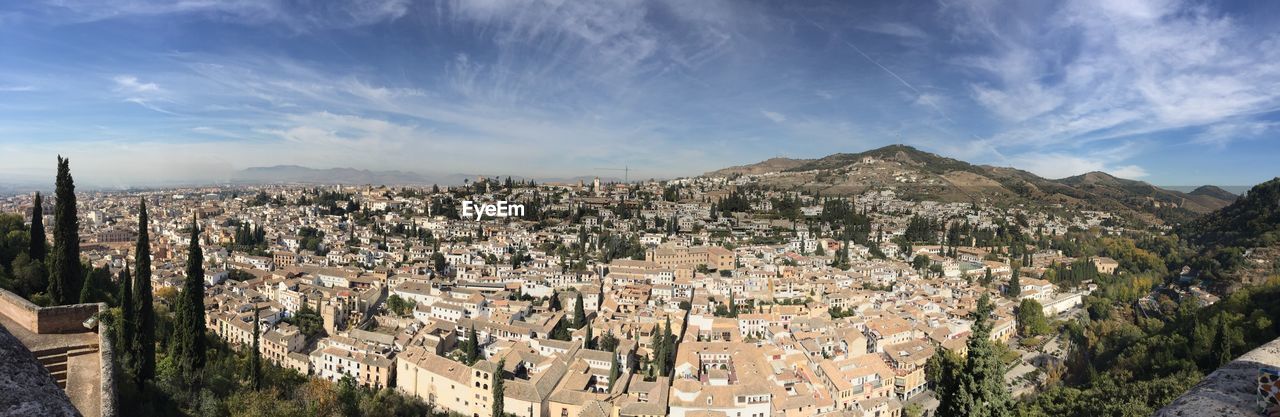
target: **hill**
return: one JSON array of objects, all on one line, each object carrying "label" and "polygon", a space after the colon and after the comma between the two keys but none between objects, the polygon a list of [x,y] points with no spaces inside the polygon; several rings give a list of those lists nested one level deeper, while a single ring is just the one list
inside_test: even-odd
[{"label": "hill", "polygon": [[748,175],[755,175],[773,172],[784,171],[810,162],[813,160],[776,157],[754,164],[735,166],[709,172],[703,175],[710,177],[725,177],[737,174]]},{"label": "hill", "polygon": [[1255,186],[1242,197],[1225,207],[1178,228],[1177,233],[1186,240],[1195,245],[1196,254],[1188,263],[1204,280],[1214,280],[1231,290],[1242,284],[1258,284],[1266,282],[1280,273],[1276,266],[1280,258],[1280,177]]},{"label": "hill", "polygon": [[1013,168],[977,165],[923,151],[907,145],[891,145],[858,153],[840,153],[813,160],[773,159],[756,164],[730,168],[707,174],[739,173],[748,175],[770,173],[775,175],[757,177],[762,185],[783,188],[801,188],[829,195],[853,195],[872,189],[887,189],[906,199],[963,202],[1012,203],[1019,202],[1082,209],[1100,210],[1133,214],[1145,221],[1181,223],[1225,206],[1235,197],[1215,187],[1201,187],[1198,193],[1186,193],[1160,188],[1144,182],[1118,178],[1102,172],[1093,172],[1061,179],[1046,179],[1029,172]]}]

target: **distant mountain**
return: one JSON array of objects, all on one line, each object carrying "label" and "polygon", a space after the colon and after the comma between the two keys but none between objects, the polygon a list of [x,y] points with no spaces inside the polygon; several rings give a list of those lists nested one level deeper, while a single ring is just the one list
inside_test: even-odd
[{"label": "distant mountain", "polygon": [[269,167],[254,167],[241,170],[232,175],[231,182],[256,184],[279,183],[325,184],[362,185],[366,184],[377,185],[424,185],[428,184],[451,185],[462,184],[465,179],[474,178],[474,175],[454,174],[431,175],[402,171],[377,171],[349,168],[336,168],[320,169],[291,165],[281,165]]},{"label": "distant mountain", "polygon": [[890,189],[905,199],[969,202],[1024,202],[1034,204],[1061,205],[1065,207],[1134,213],[1147,220],[1180,223],[1228,205],[1236,197],[1213,187],[1203,187],[1200,193],[1186,193],[1160,188],[1141,181],[1123,179],[1101,172],[1093,172],[1057,180],[1043,178],[1027,171],[1012,168],[977,165],[919,150],[908,145],[891,145],[859,153],[839,153],[812,160],[777,159],[711,172],[708,176],[722,176],[726,173],[779,174],[760,178],[761,184],[783,188],[800,188],[821,192],[825,195],[852,195],[871,189]]},{"label": "distant mountain", "polygon": [[1234,201],[1238,196],[1228,191],[1216,186],[1208,185],[1198,187],[1190,192],[1189,195],[1198,196],[1205,196],[1227,201]]},{"label": "distant mountain", "polygon": [[731,167],[709,172],[703,175],[710,177],[724,177],[739,174],[749,175],[783,171],[788,170],[811,162],[814,160],[806,159],[797,159],[776,157],[758,163]]},{"label": "distant mountain", "polygon": [[[377,171],[349,168],[335,168],[321,169],[292,165],[279,165],[279,166],[247,168],[233,173],[230,183],[249,184],[273,184],[278,183],[301,184],[386,185],[462,185],[466,180],[474,181],[483,175],[477,174],[426,174],[414,172],[390,170],[386,171]],[[589,185],[596,177],[590,176],[577,176],[568,178],[532,178],[539,183],[560,183],[571,184],[580,181]],[[598,177],[603,182],[623,182],[620,177]],[[529,179],[527,177],[509,176],[515,180]],[[486,174],[490,179],[495,175]],[[498,175],[500,179],[508,175]]]}]

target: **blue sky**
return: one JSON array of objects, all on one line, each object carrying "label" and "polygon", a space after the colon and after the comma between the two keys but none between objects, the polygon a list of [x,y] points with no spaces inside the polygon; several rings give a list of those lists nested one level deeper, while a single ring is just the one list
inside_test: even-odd
[{"label": "blue sky", "polygon": [[1097,170],[1164,185],[1249,185],[1280,174],[1280,1],[1189,3],[1176,0],[1041,2],[958,0],[945,2],[540,0],[405,1],[195,0],[100,0],[4,1],[0,1],[0,175],[11,180],[52,180],[55,154],[69,155],[78,181],[107,186],[224,179],[235,169],[276,164],[536,176],[613,175],[594,168],[631,166],[634,177],[674,177],[780,156],[813,157],[903,143],[972,162],[1023,168],[1052,179]]}]

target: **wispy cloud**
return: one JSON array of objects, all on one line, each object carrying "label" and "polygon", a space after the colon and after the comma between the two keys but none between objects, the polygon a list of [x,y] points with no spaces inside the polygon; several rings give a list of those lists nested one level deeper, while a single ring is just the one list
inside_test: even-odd
[{"label": "wispy cloud", "polygon": [[782,123],[787,121],[787,117],[780,113],[761,109],[761,114],[768,119],[776,123]]}]

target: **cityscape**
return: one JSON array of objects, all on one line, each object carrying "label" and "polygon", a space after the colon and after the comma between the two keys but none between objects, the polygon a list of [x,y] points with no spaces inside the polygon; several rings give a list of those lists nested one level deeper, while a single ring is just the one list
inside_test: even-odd
[{"label": "cityscape", "polygon": [[[0,53],[16,59],[0,65],[0,416],[795,417],[1280,416],[1280,180],[1274,167],[1280,98],[1275,7],[1139,1],[1008,7],[964,3],[923,5],[737,2],[421,2],[366,0],[331,4],[207,2],[58,2],[0,6]],[[1000,84],[975,80],[975,71],[1002,71]],[[978,43],[1004,49],[984,59]],[[1148,69],[1169,80],[1148,85]],[[1026,24],[1054,29],[1036,36]]]}]

